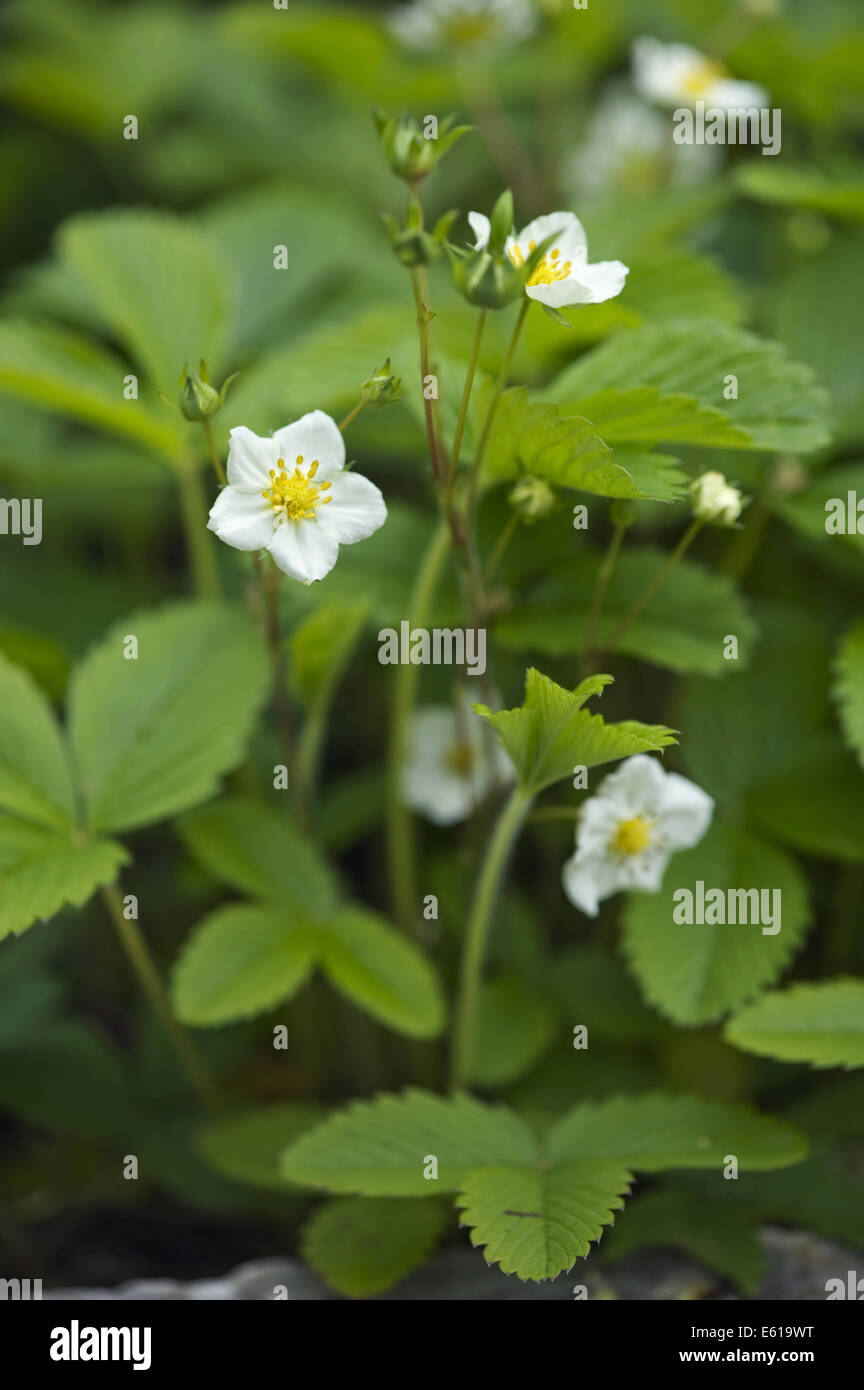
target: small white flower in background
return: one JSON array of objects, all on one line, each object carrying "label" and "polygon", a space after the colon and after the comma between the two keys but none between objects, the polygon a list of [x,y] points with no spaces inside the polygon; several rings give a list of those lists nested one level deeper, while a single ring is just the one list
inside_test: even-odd
[{"label": "small white flower in background", "polygon": [[346,447],[338,426],[328,415],[318,409],[275,432],[272,437],[260,437],[242,425],[231,430],[227,466],[228,485],[222,489],[210,512],[208,526],[221,540],[235,548],[248,551],[267,549],[282,572],[307,585],[325,577],[335,564],[340,544],[351,544],[371,536],[385,522],[387,510],[380,490],[365,477],[344,469]]},{"label": "small white flower in background", "polygon": [[675,852],[692,847],[700,841],[711,823],[714,801],[691,781],[675,773],[666,773],[657,759],[642,754],[629,758],[603,780],[596,793],[582,807],[576,834],[576,851],[563,867],[563,886],[570,901],[589,916],[596,916],[599,902],[621,891],[635,890],[654,893],[659,891],[669,857]]},{"label": "small white flower in background", "polygon": [[393,35],[408,47],[421,51],[448,49],[479,51],[516,45],[537,28],[538,16],[530,0],[414,0],[409,4],[389,12],[385,20]]},{"label": "small white flower in background", "polygon": [[484,724],[467,702],[450,705],[420,707],[415,711],[409,730],[407,756],[402,770],[401,789],[404,804],[433,823],[443,826],[463,821],[494,787],[502,787],[513,782],[516,773],[509,758],[499,745],[488,738]]},{"label": "small white flower in background", "polygon": [[639,38],[632,45],[632,74],[636,90],[646,99],[668,107],[693,106],[699,99],[707,106],[723,109],[761,107],[767,106],[768,95],[764,88],[754,83],[732,79],[723,65],[685,44],[667,43],[651,38]]},{"label": "small white flower in background", "polygon": [[738,489],[727,483],[725,476],[717,471],[709,471],[699,477],[690,487],[690,491],[693,496],[693,507],[694,515],[706,522],[722,526],[731,526],[737,521],[745,505],[746,501]]},{"label": "small white flower in background", "polygon": [[667,117],[638,97],[623,82],[612,82],[606,87],[588,120],[581,143],[567,156],[562,173],[567,188],[573,190],[573,200],[614,190],[629,192],[647,191],[667,183],[673,186],[688,186],[710,177],[722,158],[718,147],[695,143],[679,145],[670,140]]},{"label": "small white flower in background", "polygon": [[[529,223],[518,235],[508,237],[505,246],[506,254],[514,265],[521,266],[539,244],[551,235],[556,235],[526,285],[526,294],[541,303],[556,309],[571,305],[597,304],[617,296],[623,288],[629,269],[620,260],[589,264],[586,234],[579,219],[570,211],[542,215]],[[476,239],[476,248],[481,249],[487,245],[490,233],[490,221],[484,214],[469,212],[468,219]]]}]

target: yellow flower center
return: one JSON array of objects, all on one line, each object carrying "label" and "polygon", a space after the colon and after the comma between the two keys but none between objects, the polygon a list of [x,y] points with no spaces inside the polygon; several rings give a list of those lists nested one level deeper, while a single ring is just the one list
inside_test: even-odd
[{"label": "yellow flower center", "polygon": [[474,760],[473,750],[468,743],[460,743],[452,746],[448,751],[446,759],[447,768],[458,776],[467,777],[472,771]]},{"label": "yellow flower center", "polygon": [[[529,278],[527,284],[532,286],[546,284],[566,279],[570,273],[572,262],[568,261],[562,265],[559,261],[560,254],[558,248],[551,248],[541,259]],[[518,245],[514,245],[507,253],[513,264],[518,267],[524,264],[525,259],[521,250]],[[529,254],[536,249],[536,240],[532,239],[529,243]]]},{"label": "yellow flower center", "polygon": [[715,83],[723,79],[726,75],[726,71],[722,65],[708,58],[694,64],[683,80],[683,89],[689,95],[695,98],[702,98]]},{"label": "yellow flower center", "polygon": [[620,822],[611,841],[612,848],[618,853],[624,855],[636,854],[647,848],[651,840],[651,821],[641,815]]},{"label": "yellow flower center", "polygon": [[454,44],[471,44],[490,37],[494,32],[494,24],[491,16],[479,14],[473,15],[456,16],[447,20],[443,26],[443,33],[446,40]]},{"label": "yellow flower center", "polygon": [[262,495],[270,504],[275,511],[281,511],[287,520],[298,521],[315,517],[315,507],[332,501],[330,497],[320,498],[320,494],[332,487],[330,482],[316,484],[312,481],[320,464],[315,459],[304,474],[303,467],[303,455],[296,457],[296,463],[293,474],[288,473],[283,458],[277,460],[278,470],[270,470],[271,487],[263,490]]}]

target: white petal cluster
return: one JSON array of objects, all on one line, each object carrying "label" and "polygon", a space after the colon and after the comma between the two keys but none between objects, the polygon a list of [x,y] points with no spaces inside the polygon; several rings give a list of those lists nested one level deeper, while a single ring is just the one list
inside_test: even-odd
[{"label": "white petal cluster", "polygon": [[[617,296],[623,288],[629,268],[619,261],[588,263],[587,236],[580,221],[573,213],[565,211],[543,215],[533,220],[520,232],[507,238],[504,250],[514,265],[521,266],[542,242],[554,235],[553,241],[532,273],[526,288],[527,296],[555,309],[574,305],[597,304]],[[467,216],[479,249],[487,246],[491,229],[489,219],[483,214],[472,212]]]},{"label": "white petal cluster", "polygon": [[745,505],[745,500],[740,491],[728,483],[724,475],[716,471],[709,471],[699,477],[691,486],[690,491],[693,497],[693,507],[694,515],[708,523],[724,526],[731,526],[737,521]]},{"label": "white petal cluster", "polygon": [[415,710],[409,732],[407,759],[402,770],[401,792],[404,804],[433,823],[442,826],[455,824],[467,818],[478,804],[496,787],[503,787],[513,782],[515,774],[511,761],[497,743],[488,738],[483,722],[465,701],[453,705],[427,706]]},{"label": "white petal cluster", "polygon": [[764,88],[754,83],[732,79],[722,65],[686,44],[666,43],[648,37],[637,39],[632,46],[632,78],[637,91],[648,101],[671,108],[694,106],[697,101],[703,101],[705,106],[727,110],[742,108],[762,108],[768,104],[768,95]]}]

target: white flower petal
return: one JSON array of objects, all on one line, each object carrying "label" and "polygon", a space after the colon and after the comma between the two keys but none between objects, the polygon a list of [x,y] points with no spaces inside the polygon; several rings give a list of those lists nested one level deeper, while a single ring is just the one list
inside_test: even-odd
[{"label": "white flower petal", "polygon": [[697,844],[703,837],[711,823],[714,807],[714,800],[693,782],[675,773],[666,775],[658,807],[658,812],[664,845],[673,851],[689,848]]},{"label": "white flower petal", "polygon": [[754,83],[730,79],[721,79],[710,85],[703,96],[706,108],[713,107],[720,108],[727,111],[735,109],[748,110],[768,107],[769,98],[766,89]]},{"label": "white flower petal", "polygon": [[387,516],[387,508],[382,494],[376,485],[363,476],[352,472],[342,472],[336,476],[326,494],[329,502],[320,501],[316,506],[316,519],[324,533],[343,544],[350,544],[367,538],[380,528]]},{"label": "white flower petal", "polygon": [[323,579],[335,564],[338,553],[338,542],[323,532],[316,520],[304,520],[299,522],[287,521],[278,526],[267,547],[279,568],[289,576],[305,584]]},{"label": "white flower petal", "polygon": [[659,760],[645,754],[633,756],[625,760],[605,778],[598,789],[597,796],[611,801],[620,819],[627,819],[637,815],[650,815],[655,813],[665,786],[666,774]]},{"label": "white flower petal", "polygon": [[265,548],[272,538],[275,520],[275,512],[259,491],[253,492],[244,491],[228,486],[222,490],[213,505],[209,514],[208,527],[224,542],[237,549],[247,551]]},{"label": "white flower petal", "polygon": [[323,411],[315,410],[275,432],[273,437],[277,448],[278,457],[283,457],[289,472],[295,467],[297,458],[302,457],[304,471],[317,459],[319,465],[315,481],[325,481],[343,469],[346,456],[344,439],[335,421]]},{"label": "white flower petal", "polygon": [[475,237],[475,249],[484,249],[488,243],[491,229],[491,221],[486,215],[476,212],[468,212],[467,218]]},{"label": "white flower petal", "polygon": [[259,436],[245,426],[236,426],[229,433],[229,450],[226,470],[229,484],[233,487],[250,491],[260,491],[269,484],[269,471],[275,467],[278,456],[278,449],[272,438]]},{"label": "white flower petal", "polygon": [[599,304],[617,296],[623,288],[629,268],[618,261],[612,261],[576,266],[571,274],[565,279],[548,284],[530,285],[526,288],[527,296],[558,309],[571,305]]},{"label": "white flower petal", "polygon": [[565,893],[571,902],[583,912],[592,917],[597,915],[599,902],[615,893],[619,889],[618,867],[612,856],[599,856],[578,863],[575,855],[565,862],[562,872],[562,880]]},{"label": "white flower petal", "polygon": [[547,256],[554,250],[558,249],[560,262],[580,260],[584,262],[587,257],[587,238],[581,222],[571,211],[561,211],[540,216],[532,220],[519,234],[516,241],[524,257],[530,254],[531,241],[538,245],[552,234],[556,234],[556,238],[547,252]]}]

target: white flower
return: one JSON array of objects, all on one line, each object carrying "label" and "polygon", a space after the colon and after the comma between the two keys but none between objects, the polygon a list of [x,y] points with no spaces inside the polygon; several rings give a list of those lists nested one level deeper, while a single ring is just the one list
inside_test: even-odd
[{"label": "white flower", "polygon": [[718,147],[696,144],[678,145],[669,140],[668,118],[631,92],[625,83],[613,82],[606,87],[588,120],[583,139],[567,158],[562,174],[575,196],[596,195],[616,189],[635,194],[667,183],[676,186],[690,185],[710,176],[720,160]]},{"label": "white flower", "polygon": [[465,819],[492,789],[513,782],[515,774],[512,763],[502,748],[488,738],[484,725],[465,701],[455,705],[425,706],[414,712],[409,733],[407,758],[402,770],[401,789],[403,803],[437,825],[451,825]]},{"label": "white flower", "polygon": [[222,541],[240,550],[268,549],[280,570],[306,585],[325,577],[335,564],[340,544],[351,544],[371,536],[386,520],[387,510],[380,490],[365,477],[344,469],[346,448],[337,424],[320,409],[275,432],[272,437],[260,437],[242,425],[231,430],[227,468],[228,486],[223,488],[211,510],[208,525]]},{"label": "white flower", "polygon": [[597,914],[599,902],[619,891],[635,890],[656,893],[660,888],[667,861],[673,853],[693,846],[704,836],[713,815],[713,799],[693,783],[678,774],[666,774],[658,760],[640,754],[626,760],[602,782],[596,794],[584,803],[576,833],[576,852],[563,866],[563,886],[572,903],[591,917]]},{"label": "white flower", "polygon": [[699,477],[690,487],[690,491],[693,495],[693,510],[695,516],[707,522],[725,526],[734,525],[746,504],[741,492],[727,482],[723,474],[716,471],[709,471]]},{"label": "white flower", "polygon": [[[624,285],[629,268],[618,261],[588,263],[587,238],[581,223],[572,212],[559,212],[540,216],[531,222],[517,235],[508,237],[504,248],[513,265],[521,266],[537,245],[553,234],[557,234],[532,274],[526,288],[528,297],[557,309],[570,305],[600,303],[619,295]],[[476,248],[481,249],[487,245],[490,233],[490,221],[485,215],[471,211],[467,217],[476,238]]]},{"label": "white flower", "polygon": [[416,0],[412,3],[388,13],[386,22],[393,35],[409,47],[421,51],[454,48],[474,51],[515,45],[534,31],[538,17],[530,0]]},{"label": "white flower", "polygon": [[767,105],[769,94],[758,84],[731,79],[723,65],[685,44],[675,43],[666,44],[653,38],[636,39],[632,47],[632,73],[634,83],[639,93],[648,100],[669,107],[692,106],[700,99],[706,106],[724,109],[762,107]]}]

